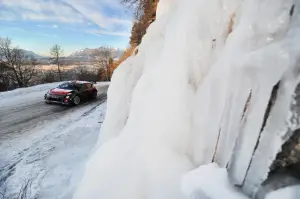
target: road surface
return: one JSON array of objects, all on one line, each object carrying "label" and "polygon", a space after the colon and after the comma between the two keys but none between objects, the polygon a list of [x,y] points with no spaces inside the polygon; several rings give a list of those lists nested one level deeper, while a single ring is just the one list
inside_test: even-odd
[{"label": "road surface", "polygon": [[98,95],[96,100],[86,102],[82,104],[77,107],[73,107],[57,105],[51,105],[45,104],[43,99],[43,95],[41,96],[39,101],[34,101],[31,103],[27,103],[19,105],[5,107],[5,106],[1,107],[0,116],[0,142],[6,137],[18,132],[23,131],[36,125],[46,120],[59,119],[60,116],[76,111],[79,109],[84,108],[85,105],[89,104],[89,106],[95,107],[102,103],[106,100],[106,93],[109,86],[101,86],[98,90]]},{"label": "road surface", "polygon": [[84,165],[97,141],[98,135],[105,115],[106,107],[106,103],[108,84],[97,84],[98,94],[97,99],[92,101],[86,102],[75,107],[71,107],[56,105],[46,105],[43,100],[43,95],[50,85],[42,86],[33,89],[29,88],[30,92],[25,91],[21,89],[15,93],[0,95],[0,199],[2,194],[7,198],[15,198],[27,182],[31,185],[27,187],[27,199],[70,199],[76,187],[82,176]]}]

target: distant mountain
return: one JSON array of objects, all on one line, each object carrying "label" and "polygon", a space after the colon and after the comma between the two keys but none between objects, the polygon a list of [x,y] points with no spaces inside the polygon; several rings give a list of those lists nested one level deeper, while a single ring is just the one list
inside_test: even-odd
[{"label": "distant mountain", "polygon": [[[74,59],[78,60],[87,61],[91,60],[93,57],[98,56],[104,56],[104,53],[105,51],[103,47],[99,47],[101,48],[93,48],[95,49],[86,48],[72,53],[66,58],[70,59]],[[118,49],[112,49],[112,58],[117,59],[122,55],[123,51],[124,50]]]},{"label": "distant mountain", "polygon": [[[102,47],[98,48],[93,48],[95,49],[86,48],[72,53],[68,56],[63,58],[64,62],[70,64],[78,62],[88,62],[92,60],[94,56],[104,56],[104,48]],[[42,56],[37,54],[32,51],[21,49],[24,53],[27,56],[31,56],[38,60],[40,64],[50,64],[51,62],[48,56]],[[123,50],[119,49],[112,49],[112,58],[115,59],[119,59],[123,52]]]},{"label": "distant mountain", "polygon": [[34,52],[22,49],[21,49],[24,53],[26,56],[30,56],[34,57],[34,58],[39,60],[44,58],[48,58],[43,56],[42,56],[35,53]]},{"label": "distant mountain", "polygon": [[[23,52],[26,57],[32,57],[36,59],[36,61],[37,59],[39,63],[43,63],[48,64],[49,62],[49,57],[45,56],[42,56],[37,54],[32,51],[30,51],[22,49],[17,49]],[[3,59],[5,60],[4,57]]]}]

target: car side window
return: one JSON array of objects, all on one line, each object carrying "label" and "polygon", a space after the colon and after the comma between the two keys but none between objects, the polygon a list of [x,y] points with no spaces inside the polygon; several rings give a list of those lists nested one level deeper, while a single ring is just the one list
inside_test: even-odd
[{"label": "car side window", "polygon": [[88,89],[92,88],[92,85],[88,83],[86,85]]},{"label": "car side window", "polygon": [[84,84],[80,85],[79,86],[79,91],[83,91],[87,89],[87,86]]}]

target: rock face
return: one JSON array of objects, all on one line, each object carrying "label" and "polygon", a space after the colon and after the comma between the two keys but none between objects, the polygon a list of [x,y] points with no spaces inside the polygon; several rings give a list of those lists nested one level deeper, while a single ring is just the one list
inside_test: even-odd
[{"label": "rock face", "polygon": [[[271,192],[271,191],[290,186],[300,184],[300,129],[296,128],[295,130],[288,129],[283,139],[288,141],[282,144],[281,151],[277,155],[275,159],[271,164],[269,173],[266,178],[262,183],[256,190],[254,194],[256,199],[264,199],[267,193]],[[299,123],[299,118],[297,115],[300,110],[300,85],[298,85],[293,96],[293,102],[291,106],[291,112],[293,113],[291,119],[289,120],[291,124],[298,125]],[[249,185],[247,182],[244,186],[246,189],[252,185],[248,180]],[[269,143],[273,142],[269,139]]]},{"label": "rock face", "polygon": [[300,129],[298,129],[293,132],[293,134],[289,140],[283,145],[282,150],[282,151],[278,154],[276,159],[272,165],[271,169],[271,173],[268,175],[272,175],[274,173],[280,172],[289,174],[295,177],[300,179]]},{"label": "rock face", "polygon": [[[298,128],[293,131],[287,134],[285,139],[288,139],[282,146],[281,152],[278,153],[275,159],[270,168],[270,171],[266,180],[262,184],[262,185],[259,189],[256,194],[256,198],[263,199],[268,192],[281,188],[293,185],[300,184],[300,129]],[[298,114],[300,110],[300,85],[298,85],[295,91],[294,98],[294,102],[291,107],[291,111],[293,112],[294,117],[291,118],[290,122],[295,124],[295,125],[299,124],[299,119]]]},{"label": "rock face", "polygon": [[[275,98],[275,96],[271,96],[270,101],[273,101],[273,107],[270,109],[275,109],[272,113],[272,110],[268,113],[266,129],[262,131],[261,138],[258,140],[256,149],[247,174],[243,187],[248,194],[260,199],[264,197],[269,191],[296,184],[300,184],[300,131],[299,127],[300,123],[299,112],[300,114],[300,84],[294,84],[298,81],[293,82],[294,91],[290,94],[291,89],[287,89],[285,81],[291,81],[292,79],[287,80],[283,78],[285,80],[279,86],[277,93],[281,98]],[[280,102],[283,98],[282,94],[291,99],[290,107],[287,116],[286,120],[280,119],[285,122],[285,124],[276,129],[272,129],[273,131],[269,129],[273,122],[281,122],[274,119],[276,112],[282,105]],[[296,78],[299,74],[295,73]],[[270,150],[266,149],[269,147]]]}]

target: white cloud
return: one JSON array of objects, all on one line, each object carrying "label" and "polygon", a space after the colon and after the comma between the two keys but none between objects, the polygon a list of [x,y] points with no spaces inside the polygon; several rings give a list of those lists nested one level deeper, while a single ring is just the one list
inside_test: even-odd
[{"label": "white cloud", "polygon": [[105,15],[102,11],[108,8],[112,8],[119,13],[123,13],[121,11],[125,8],[120,5],[119,0],[91,0],[87,1],[79,0],[63,0],[67,3],[72,6],[82,14],[82,15],[95,24],[109,32],[116,32],[118,35],[121,28],[123,31],[130,32],[131,27],[132,25],[132,21],[127,18],[127,20],[125,16],[116,16],[114,17]]},{"label": "white cloud", "polygon": [[[0,0],[0,7],[4,7],[0,9],[0,20],[10,20],[21,21],[19,20],[36,21],[41,22],[41,25],[36,25],[40,27],[57,28],[59,26],[55,23],[76,23],[85,24],[89,27],[94,25],[99,26],[100,30],[92,32],[83,28],[81,31],[99,35],[103,34],[119,36],[128,36],[130,32],[132,25],[131,17],[124,13],[124,7],[119,2],[119,0]],[[53,25],[47,25],[50,23],[54,22]],[[42,24],[42,22],[47,22],[47,24]]]},{"label": "white cloud", "polygon": [[115,31],[97,30],[87,30],[86,32],[90,34],[97,35],[97,36],[106,35],[117,36],[128,37],[131,35],[127,32]]},{"label": "white cloud", "polygon": [[43,28],[51,28],[55,29],[59,28],[59,26],[55,24],[50,25],[46,24],[38,24],[35,26]]},{"label": "white cloud", "polygon": [[57,37],[59,35],[54,34],[42,33],[40,34],[45,36],[52,37]]},{"label": "white cloud", "polygon": [[[6,10],[0,10],[0,20],[5,20],[10,21],[14,20],[14,14]],[[0,8],[1,6],[1,1],[0,3]]]},{"label": "white cloud", "polygon": [[14,32],[26,33],[27,32],[23,29],[19,27],[12,27],[9,26],[5,27],[1,27],[1,29],[8,30]]},{"label": "white cloud", "polygon": [[[0,15],[2,19],[11,20],[19,20],[40,21],[55,21],[67,23],[81,23],[85,21],[84,17],[69,5],[62,2],[54,1],[29,0],[28,0],[0,0],[0,4],[5,8],[0,10]],[[10,15],[5,14],[9,11]]]},{"label": "white cloud", "polygon": [[96,8],[92,8],[93,6],[89,4],[90,3],[85,1],[71,0],[66,0],[67,3],[72,6],[76,9],[89,20],[94,23],[98,24],[101,27],[105,27],[105,18],[101,13],[96,10]]}]

